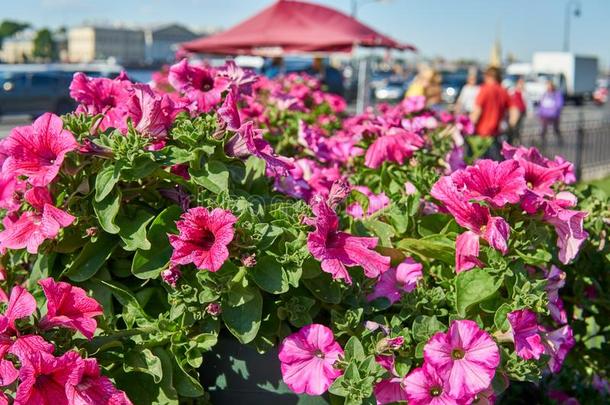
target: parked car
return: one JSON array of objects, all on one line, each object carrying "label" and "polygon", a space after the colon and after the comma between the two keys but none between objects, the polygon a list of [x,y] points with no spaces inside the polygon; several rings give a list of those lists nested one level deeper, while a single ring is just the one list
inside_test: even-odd
[{"label": "parked car", "polygon": [[59,114],[65,114],[74,108],[75,104],[69,95],[69,86],[72,79],[72,74],[59,71],[0,71],[1,90],[0,95],[0,115],[30,115],[34,117],[49,111]]},{"label": "parked car", "polygon": [[402,78],[398,77],[394,77],[387,80],[385,84],[378,87],[374,89],[374,95],[376,100],[380,101],[395,102],[401,100],[404,96],[408,86],[406,81]]},{"label": "parked car", "polygon": [[35,117],[49,111],[59,114],[64,114],[73,110],[76,105],[69,95],[69,87],[75,72],[83,72],[89,76],[114,78],[119,75],[122,67],[118,65],[96,64],[20,64],[16,65],[0,65],[0,115],[27,115]]}]

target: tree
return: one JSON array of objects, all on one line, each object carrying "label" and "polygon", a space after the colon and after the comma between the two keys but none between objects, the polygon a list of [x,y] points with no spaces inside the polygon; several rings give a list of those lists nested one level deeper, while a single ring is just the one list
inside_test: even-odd
[{"label": "tree", "polygon": [[4,20],[0,25],[0,46],[3,40],[29,27],[31,25],[28,23],[23,23],[15,21],[8,20]]},{"label": "tree", "polygon": [[48,29],[45,28],[38,31],[34,39],[34,45],[33,56],[39,58],[49,60],[55,59],[56,53],[55,45],[52,34]]}]

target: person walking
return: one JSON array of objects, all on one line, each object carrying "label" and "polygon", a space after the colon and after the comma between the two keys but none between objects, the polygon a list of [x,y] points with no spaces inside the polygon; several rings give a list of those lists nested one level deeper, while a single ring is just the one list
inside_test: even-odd
[{"label": "person walking", "polygon": [[509,100],[509,109],[508,122],[509,126],[508,137],[508,142],[512,145],[520,144],[520,134],[527,110],[526,104],[524,96],[525,81],[523,77],[519,77],[516,82],[515,86],[510,93]]},{"label": "person walking", "polygon": [[500,159],[500,146],[499,137],[501,128],[501,124],[505,118],[509,103],[509,97],[507,91],[501,86],[501,74],[499,68],[491,66],[485,71],[484,82],[476,98],[474,108],[470,116],[471,120],[475,126],[475,134],[484,137],[493,137],[494,140],[488,152],[488,157]]},{"label": "person walking", "polygon": [[470,115],[474,109],[476,99],[478,95],[480,88],[477,82],[477,75],[476,71],[468,73],[468,75],[466,84],[463,86],[461,90],[457,100],[455,110],[456,114],[463,114]]},{"label": "person walking", "polygon": [[542,150],[545,151],[547,144],[546,136],[549,126],[552,126],[555,135],[558,141],[559,147],[563,146],[563,139],[560,130],[560,121],[561,113],[564,103],[563,97],[560,91],[556,89],[555,85],[550,79],[547,84],[547,90],[542,97],[538,109],[537,114],[541,122],[542,127],[540,135],[542,142]]}]

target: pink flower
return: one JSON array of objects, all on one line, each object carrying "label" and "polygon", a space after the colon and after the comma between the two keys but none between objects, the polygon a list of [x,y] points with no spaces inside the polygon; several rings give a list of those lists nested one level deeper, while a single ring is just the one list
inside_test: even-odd
[{"label": "pink flower", "polygon": [[71,225],[75,218],[71,215],[53,206],[50,194],[46,188],[40,187],[35,187],[25,192],[25,200],[37,211],[29,211],[25,212],[15,221],[5,221],[5,229],[0,232],[0,248],[17,249],[27,248],[28,253],[36,254],[40,245],[47,239],[54,239],[58,234],[60,229]]},{"label": "pink flower", "polygon": [[171,264],[186,265],[192,263],[199,269],[204,269],[214,272],[220,269],[229,256],[229,252],[227,247],[234,237],[234,224],[238,219],[229,211],[216,208],[210,211],[203,207],[195,207],[182,214],[181,219],[176,222],[179,231],[178,235],[168,234],[170,243],[174,249],[171,258]]},{"label": "pink flower", "polygon": [[415,262],[412,258],[407,258],[395,268],[392,268],[382,274],[376,284],[372,293],[367,296],[367,301],[372,301],[380,297],[386,297],[392,304],[400,300],[403,294],[411,292],[417,287],[417,283],[422,279],[423,275],[422,270],[423,266],[419,263]]},{"label": "pink flower", "polygon": [[62,121],[57,115],[46,113],[34,121],[33,125],[14,128],[7,139],[3,143],[3,147],[8,156],[3,164],[2,171],[18,176],[26,176],[29,183],[35,186],[45,186],[52,182],[57,175],[67,153],[76,149],[77,145],[75,138],[68,130],[64,130]]},{"label": "pink flower", "polygon": [[559,249],[559,259],[564,265],[569,263],[577,256],[583,242],[587,239],[589,235],[584,229],[584,218],[589,214],[586,212],[559,208],[554,210],[549,209],[545,209],[544,220],[554,226],[557,236],[557,246]]},{"label": "pink flower", "polygon": [[372,168],[379,168],[384,161],[396,162],[394,163],[403,164],[405,160],[412,156],[413,152],[421,148],[424,144],[423,139],[417,134],[403,130],[399,128],[392,128],[387,131],[387,135],[383,135],[377,139],[371,144],[366,152],[365,159],[365,166]]},{"label": "pink flower", "polygon": [[424,359],[441,374],[448,373],[447,380],[449,384],[449,394],[456,398],[462,398],[468,395],[472,396],[488,387],[494,376],[496,367],[499,365],[500,359],[499,349],[494,341],[488,333],[478,327],[474,321],[468,320],[458,320],[452,322],[447,333],[440,332],[432,336],[424,348]]},{"label": "pink flower", "polygon": [[234,89],[240,92],[248,95],[252,93],[252,85],[260,78],[251,70],[247,69],[243,69],[237,65],[234,61],[228,59],[223,67],[220,68],[217,72],[217,76],[227,78]]},{"label": "pink flower", "polygon": [[406,401],[407,397],[405,390],[403,386],[403,379],[401,378],[394,377],[389,379],[385,379],[376,384],[374,388],[374,394],[376,399],[377,405],[391,404],[392,403]]},{"label": "pink flower", "polygon": [[335,341],[332,331],[325,326],[318,324],[312,324],[302,328],[284,339],[279,348],[279,358],[283,380],[294,393],[305,393],[309,395],[322,395],[333,382],[337,378],[341,375],[343,371],[333,368],[334,364],[344,352],[340,345]]},{"label": "pink flower", "polygon": [[416,113],[424,109],[426,104],[426,98],[423,96],[413,96],[406,98],[401,102],[400,106],[402,107],[404,114],[409,114]]},{"label": "pink flower", "polygon": [[378,194],[373,193],[367,186],[356,186],[352,188],[364,195],[368,198],[368,206],[365,214],[362,206],[357,202],[349,205],[346,210],[347,214],[359,219],[369,215],[370,216],[390,205],[390,199],[382,192]]},{"label": "pink flower", "polygon": [[472,396],[468,396],[464,399],[455,396],[450,392],[449,381],[435,368],[425,362],[423,366],[415,369],[410,372],[404,380],[406,395],[409,405],[464,405],[470,402]]},{"label": "pink flower", "polygon": [[162,271],[161,273],[161,277],[164,282],[175,288],[177,283],[181,276],[181,270],[180,272],[179,266],[171,266],[167,269]]},{"label": "pink flower", "polygon": [[69,404],[77,405],[94,404],[121,405],[130,405],[131,401],[127,397],[125,393],[117,389],[109,379],[101,374],[97,360],[93,359],[83,359],[77,373],[72,373],[68,382],[65,387],[66,394]]},{"label": "pink flower", "polygon": [[73,81],[70,86],[70,96],[80,103],[77,112],[82,112],[92,116],[95,115],[104,114],[99,124],[99,128],[102,132],[109,128],[120,128],[125,125],[125,121],[127,113],[127,103],[130,96],[130,91],[132,84],[128,79],[124,71],[116,79],[100,78],[91,78],[80,72],[74,75]]},{"label": "pink flower", "polygon": [[541,196],[554,194],[551,187],[557,182],[564,179],[564,174],[571,163],[567,162],[559,164],[544,157],[540,153],[535,147],[528,148],[522,147],[513,147],[505,142],[503,145],[502,153],[506,159],[515,159],[524,170],[524,177],[528,188],[536,194]]},{"label": "pink flower", "polygon": [[373,250],[377,246],[378,239],[374,237],[356,237],[344,232],[338,232],[339,220],[335,212],[324,201],[314,202],[313,210],[316,217],[307,219],[308,224],[316,227],[315,231],[309,233],[307,243],[309,250],[314,257],[321,262],[322,270],[332,275],[334,279],[343,279],[351,285],[351,278],[346,267],[361,266],[364,270],[365,275],[370,278],[375,278],[389,269],[390,258],[381,255]]},{"label": "pink flower", "polygon": [[103,314],[102,307],[95,299],[88,297],[84,290],[64,282],[56,282],[51,278],[47,278],[37,282],[42,288],[47,299],[47,313],[40,322],[41,328],[47,329],[58,326],[80,331],[83,335],[89,339],[93,337],[97,324],[95,317]]},{"label": "pink flower", "polygon": [[286,158],[276,155],[272,147],[262,136],[262,131],[258,129],[254,129],[253,123],[249,121],[242,125],[234,136],[226,144],[226,150],[229,155],[241,158],[253,155],[265,161],[267,166],[267,170],[275,174],[286,175],[291,167],[292,169],[292,163]]},{"label": "pink flower", "polygon": [[471,199],[489,202],[493,206],[498,208],[508,204],[514,204],[519,202],[526,189],[526,185],[524,177],[524,171],[519,165],[519,163],[513,160],[508,160],[501,163],[486,159],[484,160],[479,160],[474,166],[470,166],[463,170],[456,171],[451,177],[458,189],[462,192],[466,199],[471,200]]},{"label": "pink flower", "polygon": [[541,332],[542,340],[545,350],[545,354],[550,355],[549,364],[549,368],[553,373],[557,373],[561,370],[563,362],[572,348],[575,344],[575,341],[571,327],[568,325],[564,325],[558,329],[550,332],[545,331]]},{"label": "pink flower", "polygon": [[475,267],[482,267],[483,263],[478,258],[480,249],[479,236],[475,233],[471,231],[466,231],[458,236],[456,240],[456,252],[455,263],[456,273],[458,273],[469,270]]},{"label": "pink flower", "polygon": [[186,96],[193,104],[196,111],[205,112],[211,111],[216,105],[220,103],[222,96],[222,92],[229,88],[230,83],[227,78],[218,76],[210,69],[206,69],[205,67],[190,65],[186,59],[182,59],[180,62],[170,67],[168,79],[170,84],[176,89],[186,94]]},{"label": "pink flower", "polygon": [[17,389],[15,400],[15,405],[68,405],[69,403],[66,393],[66,387],[71,380],[81,371],[82,365],[82,360],[77,352],[68,352],[60,357],[55,357],[51,354],[43,352],[32,352],[23,363],[19,373],[20,383]]},{"label": "pink flower", "polygon": [[547,283],[545,287],[547,294],[548,302],[547,307],[553,319],[560,324],[567,324],[567,315],[563,307],[563,302],[559,296],[558,292],[565,284],[566,273],[564,272],[554,265],[551,265],[551,269],[546,274]]},{"label": "pink flower", "polygon": [[543,354],[545,349],[541,342],[541,338],[538,332],[538,326],[536,314],[532,311],[528,309],[523,309],[510,312],[507,317],[510,324],[515,345],[515,349],[518,356],[526,360],[534,359],[539,359],[541,354]]},{"label": "pink flower", "polygon": [[51,352],[55,349],[52,344],[46,342],[42,337],[35,335],[21,335],[15,325],[15,320],[26,318],[32,315],[36,309],[36,303],[32,295],[20,286],[15,286],[12,290],[7,308],[4,315],[0,315],[0,386],[4,386],[12,384],[17,378],[19,373],[15,368],[12,362],[3,358],[9,353],[18,357],[22,363],[30,353],[37,352]]},{"label": "pink flower", "polygon": [[226,126],[226,128],[232,131],[238,131],[241,126],[241,120],[238,109],[237,104],[235,91],[229,91],[221,107],[217,109],[217,113],[220,119]]},{"label": "pink flower", "polygon": [[[168,130],[171,126],[175,117],[180,110],[176,108],[170,97],[166,95],[158,95],[147,84],[133,84],[133,94],[129,97],[126,105],[129,116],[132,120],[136,131],[145,136],[155,139],[166,138]],[[126,132],[126,122],[125,129],[123,132]]]},{"label": "pink flower", "polygon": [[[507,222],[502,217],[492,217],[489,208],[474,203],[470,203],[467,198],[458,188],[451,176],[443,176],[432,186],[431,195],[438,200],[442,202],[447,209],[454,217],[457,223],[473,232],[483,238],[494,248],[505,254],[508,249],[508,240],[510,228]],[[471,254],[475,251],[474,246],[470,246],[470,249],[466,251]]]}]

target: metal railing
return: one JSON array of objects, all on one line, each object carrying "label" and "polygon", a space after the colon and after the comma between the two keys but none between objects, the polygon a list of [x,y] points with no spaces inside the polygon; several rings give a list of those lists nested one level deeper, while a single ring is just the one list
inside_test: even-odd
[{"label": "metal railing", "polygon": [[[587,120],[581,110],[577,116],[561,122],[560,131],[564,142],[559,142],[555,136],[552,127],[549,127],[546,136],[547,144],[543,151],[545,155],[550,157],[559,155],[574,163],[578,179],[589,180],[600,178],[610,175],[610,118],[605,119]],[[541,124],[537,122],[528,122],[521,131],[521,143],[526,146],[542,147]]]}]

